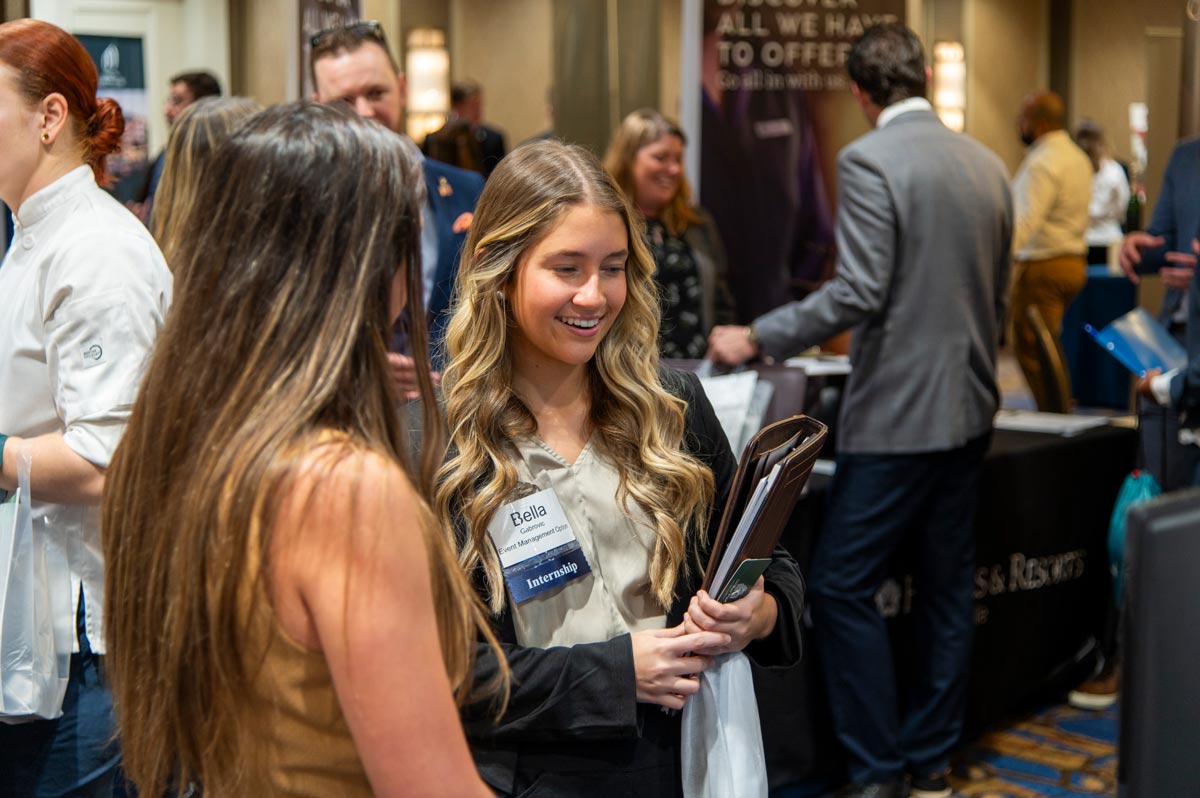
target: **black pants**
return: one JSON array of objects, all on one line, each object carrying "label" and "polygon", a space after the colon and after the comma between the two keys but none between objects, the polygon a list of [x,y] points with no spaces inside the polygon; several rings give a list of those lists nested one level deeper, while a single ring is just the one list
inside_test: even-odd
[{"label": "black pants", "polygon": [[[829,508],[811,568],[812,614],[836,733],[846,752],[852,780],[860,784],[898,779],[907,771],[926,775],[943,768],[962,731],[973,631],[974,518],[981,465],[991,434],[949,451],[894,455],[840,454],[830,493]],[[917,548],[915,582],[913,655],[920,666],[908,684],[898,685],[888,631],[875,599],[894,553],[905,540],[913,540]]]}]

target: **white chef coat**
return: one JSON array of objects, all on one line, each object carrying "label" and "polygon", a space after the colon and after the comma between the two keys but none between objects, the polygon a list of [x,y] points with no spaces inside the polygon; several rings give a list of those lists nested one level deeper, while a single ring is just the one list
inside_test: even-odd
[{"label": "white chef coat", "polygon": [[[60,432],[71,449],[97,466],[107,467],[130,414],[145,363],[171,300],[172,276],[155,241],[133,214],[97,186],[91,167],[81,166],[29,197],[14,214],[15,236],[0,268],[0,433],[26,438]],[[86,598],[86,630],[92,650],[103,654],[103,569],[98,506],[59,505],[36,501],[36,489],[32,505],[35,524],[44,524],[50,545],[63,548],[71,570],[72,616],[82,589]],[[8,446],[5,455],[15,457],[14,447]]]}]

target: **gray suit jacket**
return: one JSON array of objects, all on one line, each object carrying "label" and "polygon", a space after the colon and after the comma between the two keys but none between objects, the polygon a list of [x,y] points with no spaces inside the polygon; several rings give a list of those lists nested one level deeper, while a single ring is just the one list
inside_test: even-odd
[{"label": "gray suit jacket", "polygon": [[915,453],[956,448],[989,430],[997,407],[996,350],[1006,307],[1013,214],[1006,170],[998,157],[973,139],[946,129],[932,112],[918,110],[903,113],[848,145],[838,156],[837,267],[833,278],[812,295],[760,317],[754,324],[766,354],[781,359],[853,326],[851,351],[852,369],[839,417],[839,450],[846,453]]}]

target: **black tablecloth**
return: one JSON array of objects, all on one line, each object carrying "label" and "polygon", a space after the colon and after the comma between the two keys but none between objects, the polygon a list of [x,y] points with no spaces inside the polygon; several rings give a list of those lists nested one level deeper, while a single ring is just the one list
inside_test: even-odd
[{"label": "black tablecloth", "polygon": [[[1043,434],[996,431],[984,465],[977,518],[976,633],[968,705],[969,734],[993,724],[1049,685],[1078,676],[1078,664],[1102,634],[1111,588],[1106,552],[1107,524],[1119,485],[1134,463],[1136,433],[1130,429],[1103,427],[1068,438]],[[809,780],[839,771],[840,752],[832,732],[811,634],[806,632],[804,659],[800,666],[780,673],[754,669],[772,788]],[[819,532],[829,478],[814,474],[782,542],[806,570]],[[900,669],[903,665],[906,610],[915,587],[904,566],[908,552],[899,553],[892,577],[876,597],[882,612],[890,618]]]}]

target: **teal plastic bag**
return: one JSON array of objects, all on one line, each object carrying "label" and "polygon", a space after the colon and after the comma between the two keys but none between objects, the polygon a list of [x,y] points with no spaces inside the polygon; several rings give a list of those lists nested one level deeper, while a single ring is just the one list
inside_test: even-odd
[{"label": "teal plastic bag", "polygon": [[1122,601],[1125,542],[1126,534],[1126,518],[1130,508],[1151,500],[1161,494],[1161,488],[1149,471],[1134,469],[1125,479],[1119,491],[1111,518],[1108,539],[1108,548],[1110,571],[1114,581],[1114,600],[1119,607]]}]

